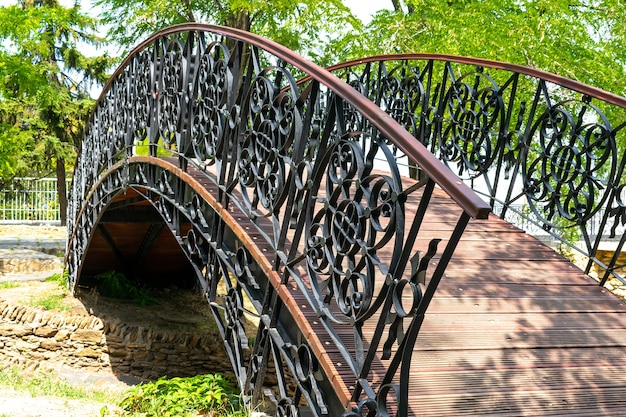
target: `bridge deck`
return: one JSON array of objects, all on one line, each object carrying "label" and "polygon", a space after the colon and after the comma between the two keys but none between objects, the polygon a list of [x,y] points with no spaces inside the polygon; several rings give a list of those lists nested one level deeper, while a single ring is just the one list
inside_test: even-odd
[{"label": "bridge deck", "polygon": [[[512,225],[493,216],[487,221],[471,221],[458,247],[427,313],[414,352],[410,391],[411,415],[440,416],[477,415],[519,416],[626,415],[626,313],[625,302],[604,289],[561,256]],[[311,309],[302,309],[299,322],[309,321],[307,325],[319,338],[308,342],[330,369],[331,381],[343,400],[349,399],[355,376],[342,363],[338,349],[325,338],[317,317]],[[431,238],[449,236],[460,214],[459,208],[440,190],[436,190],[420,234],[417,247],[426,247]],[[253,228],[241,213],[229,208],[234,218],[253,234]],[[214,188],[191,167],[189,172],[208,189]],[[291,303],[304,304],[304,298],[294,290]],[[407,202],[408,218],[417,205],[415,200]],[[127,225],[117,233],[137,233]],[[346,329],[346,345],[351,341],[351,329]],[[439,260],[437,256],[431,259],[430,272]],[[269,247],[264,248],[259,237],[260,249],[272,253]],[[377,369],[385,372],[381,363]]]},{"label": "bridge deck", "polygon": [[[508,223],[493,216],[487,221],[471,221],[459,245],[427,313],[417,344],[412,367],[411,406],[414,415],[450,416],[467,415],[533,415],[626,415],[626,313],[625,304],[553,250]],[[437,192],[431,204],[436,206],[426,219],[418,246],[425,247],[431,238],[449,235],[460,212],[443,192]],[[321,340],[331,363],[341,363],[338,351]],[[346,378],[342,381],[347,388],[354,383],[350,372],[342,372],[340,365],[336,372]],[[407,204],[407,211],[413,211],[418,204]],[[436,256],[431,262],[431,271],[439,260]],[[313,313],[308,320],[317,320]]]},{"label": "bridge deck", "polygon": [[[423,329],[417,341],[417,353],[414,357],[411,402],[415,415],[512,415],[623,415],[626,411],[626,319],[624,302],[604,289],[551,249],[505,222],[493,217],[487,222],[472,222],[464,235],[427,314]],[[441,216],[454,209],[442,195],[434,201],[441,206]],[[431,218],[427,227],[434,232],[450,226]]]},{"label": "bridge deck", "polygon": [[[548,247],[493,215],[488,221],[471,222],[460,243],[432,302],[416,344],[412,367],[411,406],[413,415],[445,416],[472,415],[496,415],[500,416],[537,415],[624,415],[626,411],[626,317],[626,307],[623,302]],[[426,247],[429,239],[442,235],[447,236],[458,218],[458,208],[440,191],[430,204],[438,207],[427,216],[419,246]],[[407,210],[414,210],[417,204],[407,204]],[[439,259],[433,258],[431,270]]]},{"label": "bridge deck", "polygon": [[[476,415],[519,416],[625,415],[626,408],[626,313],[625,303],[550,248],[506,222],[492,215],[488,221],[472,221],[466,230],[428,311],[415,348],[410,391],[411,415],[441,416]],[[431,238],[450,235],[461,211],[442,191],[436,190],[417,243],[417,247],[427,247]],[[315,351],[325,350],[325,358],[333,364],[339,379],[334,381],[337,388],[343,387],[345,397],[349,398],[354,376],[343,366],[337,348],[321,337]],[[313,330],[318,319],[312,311],[302,311]],[[409,219],[413,216],[418,203],[409,201],[406,205]],[[294,290],[294,303],[305,303]],[[429,269],[433,270],[438,260],[437,256],[432,259]],[[350,344],[351,333],[347,330],[345,340]]]}]

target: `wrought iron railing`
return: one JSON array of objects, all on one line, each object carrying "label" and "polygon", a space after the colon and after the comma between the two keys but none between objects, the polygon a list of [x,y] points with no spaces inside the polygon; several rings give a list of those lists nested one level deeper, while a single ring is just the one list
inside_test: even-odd
[{"label": "wrought iron railing", "polygon": [[[516,211],[532,229],[537,226],[588,258],[586,273],[595,264],[599,266],[601,285],[611,276],[624,283],[623,264],[619,259],[626,237],[626,132],[626,99],[589,86],[548,73],[514,65],[472,58],[426,54],[371,57],[335,66],[331,69],[382,108],[480,194],[484,195],[502,218],[507,218],[509,208],[523,206],[529,209]],[[608,262],[597,258],[598,247],[606,241],[613,242],[615,252]],[[369,126],[358,126],[366,131]]]},{"label": "wrought iron railing", "polygon": [[[154,205],[179,241],[194,268],[221,331],[242,391],[254,402],[263,396],[275,405],[278,415],[297,415],[304,406],[314,415],[386,415],[392,411],[407,416],[411,354],[426,311],[469,218],[486,218],[491,208],[377,105],[332,74],[272,42],[235,29],[195,24],[171,28],[155,35],[132,52],[109,81],[97,103],[87,130],[76,166],[68,216],[68,269],[70,286],[76,285],[94,228],[112,201],[130,188]],[[424,243],[420,227],[435,189],[442,189],[458,204],[456,227]],[[256,334],[247,334],[244,315],[258,314]],[[412,166],[413,180],[401,174],[404,159]],[[244,295],[251,300],[257,312],[242,307]],[[438,257],[434,271],[427,270],[432,256]],[[277,376],[268,387],[268,367]],[[406,216],[410,205],[417,207],[416,216]],[[309,75],[309,81],[298,84],[295,78]]]}]

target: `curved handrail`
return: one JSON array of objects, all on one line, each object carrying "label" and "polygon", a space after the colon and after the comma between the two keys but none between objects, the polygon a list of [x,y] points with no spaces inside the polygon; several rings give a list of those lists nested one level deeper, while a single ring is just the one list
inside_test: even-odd
[{"label": "curved handrail", "polygon": [[597,98],[603,101],[621,107],[626,108],[626,98],[590,85],[555,74],[541,70],[520,65],[493,60],[471,57],[446,54],[424,53],[405,53],[399,54],[375,55],[340,63],[327,67],[327,71],[334,72],[364,64],[385,61],[410,61],[414,60],[425,61],[430,60],[446,62],[452,62],[477,66],[485,67],[497,70],[503,70],[541,79],[589,96]]},{"label": "curved handrail", "polygon": [[[319,416],[327,413],[328,405],[321,390],[335,389],[348,417],[351,407],[371,407],[376,397],[396,392],[397,404],[378,403],[381,414],[397,407],[401,415],[407,408],[412,353],[425,313],[470,218],[487,218],[492,208],[374,102],[331,73],[273,42],[235,29],[199,24],[182,24],[159,32],[133,50],[111,77],[95,106],[76,166],[68,212],[69,284],[75,285],[93,233],[108,205],[129,187],[153,205],[171,229],[191,263],[212,306],[226,302],[216,314],[227,311],[222,335],[232,351],[231,359],[243,391],[253,385],[257,394],[264,388],[245,373],[245,365],[262,374],[269,350],[291,366],[299,387],[293,400],[299,405],[301,393]],[[244,364],[240,298],[242,290],[254,301],[262,317],[252,360]],[[238,236],[220,215],[221,210],[237,210],[264,249],[279,281],[259,278],[263,269],[251,242]],[[437,238],[420,230],[426,215],[438,216],[437,208],[429,202],[441,192],[446,193],[457,203],[451,205],[451,225],[437,232]],[[143,146],[151,157],[173,157],[178,165],[177,172],[137,158]],[[178,171],[197,175],[202,184],[214,190],[212,200],[188,185]],[[313,356],[324,354],[325,345],[336,346],[340,361],[320,364]],[[236,280],[221,297],[216,297],[217,280]],[[411,179],[400,173],[406,160],[420,174]],[[302,73],[312,76],[309,84],[297,84],[294,76]],[[379,374],[379,361],[388,361],[383,375]],[[289,402],[272,396],[281,407]],[[314,323],[304,316],[314,310]],[[289,322],[306,323],[294,329]]]},{"label": "curved handrail", "polygon": [[[511,212],[524,219],[527,228],[541,229],[539,234],[547,232],[568,247],[588,258],[586,273],[590,272],[593,264],[599,265],[598,278],[603,286],[611,276],[625,284],[619,258],[625,239],[616,239],[626,217],[624,172],[626,165],[626,139],[623,132],[626,121],[626,98],[580,82],[547,72],[514,64],[470,57],[424,53],[371,56],[334,65],[327,70],[344,76],[380,106],[385,94],[397,102],[387,111],[407,128],[413,127],[415,136],[449,165],[466,172],[473,171],[472,182],[481,175],[492,189],[483,192],[495,207],[496,203],[503,205],[502,217]],[[487,142],[492,149],[481,155],[480,167],[462,160],[471,157],[476,148]],[[608,237],[614,254],[600,256],[599,251]],[[525,197],[530,203],[531,217],[518,208]],[[455,141],[472,144],[468,149],[455,145]],[[503,187],[508,187],[506,195],[495,195]],[[526,92],[521,86],[523,78],[527,81]],[[563,195],[559,201],[549,193]],[[420,99],[408,98],[411,94],[420,95]],[[499,119],[495,119],[489,112],[498,113]],[[461,120],[466,114],[474,118]],[[496,184],[505,180],[509,185]],[[466,133],[452,132],[455,128]],[[419,132],[416,127],[427,127]],[[577,184],[575,177],[582,178]]]},{"label": "curved handrail", "polygon": [[471,217],[485,219],[492,209],[479,197],[462,183],[418,142],[383,111],[377,106],[325,69],[283,46],[273,41],[239,29],[215,25],[196,23],[184,23],[167,28],[157,32],[133,49],[113,74],[105,86],[98,100],[102,100],[113,81],[128,64],[136,54],[162,36],[182,31],[195,30],[207,31],[225,35],[260,47],[299,69],[321,83],[326,85],[354,107],[360,109],[363,113],[385,136],[394,140],[400,148],[422,168],[426,174],[430,177],[456,201]]}]

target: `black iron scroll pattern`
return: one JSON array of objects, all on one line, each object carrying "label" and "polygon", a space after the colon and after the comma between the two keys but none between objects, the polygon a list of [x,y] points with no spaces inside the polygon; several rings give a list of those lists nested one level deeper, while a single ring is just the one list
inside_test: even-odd
[{"label": "black iron scroll pattern", "polygon": [[[599,262],[595,254],[600,241],[625,232],[622,204],[624,182],[623,127],[626,116],[626,104],[623,100],[586,86],[520,67],[516,69],[501,69],[503,65],[481,61],[456,63],[445,58],[424,58],[407,55],[404,60],[393,57],[378,57],[338,66],[336,72],[343,72],[346,80],[352,83],[356,80],[367,86],[368,95],[434,153],[478,192],[484,194],[504,218],[513,212],[527,220],[519,224],[532,226],[536,233],[548,233],[561,240],[569,236],[569,244],[590,258],[588,272],[592,262]],[[612,266],[599,263],[600,267],[612,271]],[[411,86],[411,93],[403,92],[403,86]]]},{"label": "black iron scroll pattern", "polygon": [[441,137],[438,144],[440,158],[448,164],[457,162],[457,175],[471,177],[484,174],[489,168],[496,157],[499,144],[499,136],[504,125],[504,105],[499,88],[489,77],[481,72],[466,74],[455,80],[453,72],[449,69],[451,85],[445,95],[444,116],[440,133]]},{"label": "black iron scroll pattern", "polygon": [[580,108],[577,114],[568,110],[568,103],[561,103],[548,107],[535,123],[530,132],[529,137],[534,139],[528,148],[528,153],[532,158],[527,157],[523,159],[523,171],[525,175],[525,188],[530,207],[540,216],[546,220],[546,227],[553,227],[558,219],[566,219],[570,224],[579,225],[586,223],[602,206],[608,196],[607,190],[617,167],[617,152],[611,125],[602,112],[590,103],[578,103]]},{"label": "black iron scroll pattern", "polygon": [[215,164],[220,151],[225,130],[229,121],[227,104],[233,81],[228,65],[230,53],[223,43],[215,42],[207,46],[202,53],[194,83],[191,98],[191,134],[190,134],[194,155],[202,166]]},{"label": "black iron scroll pattern", "polygon": [[[242,391],[251,398],[267,397],[282,415],[298,415],[304,405],[315,415],[335,415],[365,406],[373,416],[407,411],[411,354],[425,311],[470,215],[464,211],[452,236],[441,236],[447,243],[434,271],[427,271],[430,258],[437,253],[438,238],[426,243],[418,233],[437,181],[456,191],[457,203],[475,216],[486,216],[487,208],[462,189],[429,153],[413,150],[411,166],[427,160],[430,172],[418,181],[403,179],[401,163],[407,144],[393,136],[407,133],[397,124],[391,124],[380,110],[361,95],[349,99],[354,90],[337,82],[328,74],[298,85],[291,74],[304,71],[301,60],[282,51],[275,57],[257,45],[243,40],[240,33],[233,39],[198,24],[194,29],[166,31],[140,47],[115,74],[97,105],[85,136],[74,179],[70,212],[71,252],[68,262],[70,285],[75,286],[94,226],[112,199],[130,187],[154,206],[186,252],[216,318]],[[429,132],[443,122],[432,115],[440,102],[418,97],[435,88],[423,79],[428,70],[410,69],[411,79],[395,85],[393,93],[375,97],[378,103],[404,117],[420,108],[429,120],[411,124],[410,133]],[[465,113],[446,107],[465,130],[467,115],[482,105],[481,118],[493,113],[491,90],[472,86],[478,95],[461,103]],[[476,155],[465,159],[480,168],[492,134],[464,132],[463,142],[455,141],[458,149],[476,148]],[[350,386],[352,403],[345,409],[327,375],[339,366],[348,367],[351,376],[340,382]],[[238,235],[229,217],[220,218],[219,211],[237,214],[261,243],[256,244]],[[321,339],[337,348],[338,364],[321,363],[314,353],[323,345]],[[256,337],[247,333],[244,316],[257,315]],[[416,215],[406,219],[407,201],[419,206]],[[371,82],[362,78],[359,89],[371,95]],[[388,368],[385,375],[374,376],[379,361]],[[299,309],[315,312],[315,324],[309,321]],[[392,250],[382,257],[382,247]],[[136,156],[147,151],[149,159]]]},{"label": "black iron scroll pattern", "polygon": [[[252,81],[244,110],[245,118],[245,128],[238,144],[238,172],[239,182],[247,209],[252,216],[278,216],[286,197],[290,162],[293,158],[294,140],[301,138],[301,115],[296,105],[299,95],[295,82],[287,70],[279,67],[269,67],[254,77]],[[275,219],[275,225],[280,226],[281,220]]]}]

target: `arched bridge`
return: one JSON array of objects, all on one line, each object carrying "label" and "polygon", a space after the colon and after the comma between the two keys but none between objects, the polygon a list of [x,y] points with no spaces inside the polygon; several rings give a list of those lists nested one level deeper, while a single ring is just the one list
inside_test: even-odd
[{"label": "arched bridge", "polygon": [[[605,289],[623,286],[620,254],[625,238],[625,99],[578,83],[524,67],[468,58],[433,55],[403,55],[368,58],[324,70],[269,40],[230,28],[193,24],[163,30],[136,48],[114,74],[97,102],[80,150],[71,193],[67,266],[72,289],[104,270],[116,269],[145,282],[199,286],[212,308],[241,389],[250,403],[271,405],[278,415],[352,416],[537,415],[618,415],[626,413],[626,308],[622,300]],[[532,229],[545,241],[556,241],[582,261],[582,270],[508,221]]]}]

